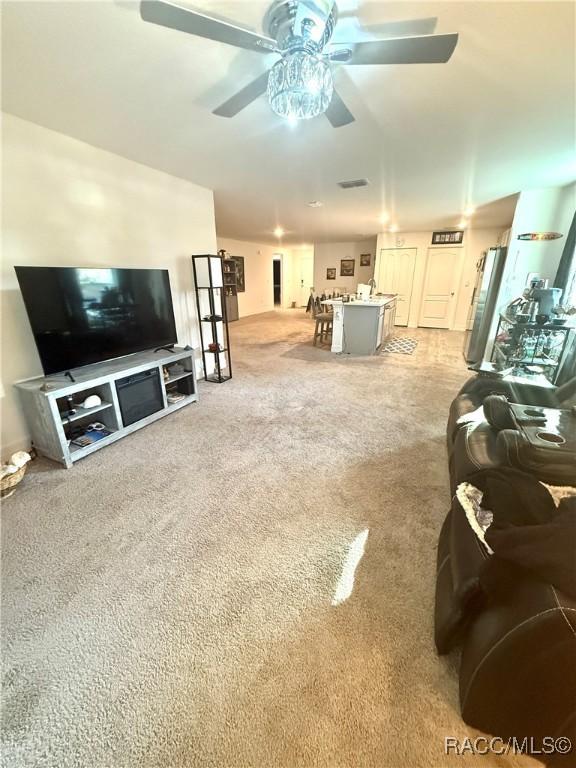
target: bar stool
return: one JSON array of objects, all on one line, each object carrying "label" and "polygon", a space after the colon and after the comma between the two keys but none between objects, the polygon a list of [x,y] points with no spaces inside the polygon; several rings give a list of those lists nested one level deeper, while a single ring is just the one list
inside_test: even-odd
[{"label": "bar stool", "polygon": [[318,337],[321,344],[327,342],[327,337],[332,335],[333,312],[323,312],[316,315],[315,331],[314,334],[313,345],[316,346]]}]

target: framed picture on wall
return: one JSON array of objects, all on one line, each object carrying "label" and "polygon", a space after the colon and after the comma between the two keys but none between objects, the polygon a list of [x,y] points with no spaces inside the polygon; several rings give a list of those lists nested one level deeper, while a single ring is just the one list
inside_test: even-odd
[{"label": "framed picture on wall", "polygon": [[244,257],[240,256],[230,256],[236,262],[237,266],[236,272],[237,282],[237,292],[245,292],[245,278],[244,261]]},{"label": "framed picture on wall", "polygon": [[336,278],[336,268],[327,268],[326,273],[326,279],[329,280],[335,280]]},{"label": "framed picture on wall", "polygon": [[340,276],[354,276],[355,266],[355,259],[342,259],[341,261]]},{"label": "framed picture on wall", "polygon": [[452,231],[448,232],[444,231],[439,231],[433,232],[432,237],[432,244],[459,244],[463,243],[463,238],[464,230],[459,230],[457,231]]},{"label": "framed picture on wall", "polygon": [[360,266],[363,267],[369,267],[371,264],[371,255],[370,253],[360,254]]}]

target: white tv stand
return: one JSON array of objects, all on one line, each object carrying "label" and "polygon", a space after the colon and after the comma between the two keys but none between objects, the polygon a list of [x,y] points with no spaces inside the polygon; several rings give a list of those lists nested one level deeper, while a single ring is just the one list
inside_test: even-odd
[{"label": "white tv stand", "polygon": [[[71,468],[74,462],[147,425],[189,404],[198,400],[193,348],[174,348],[174,352],[160,351],[148,351],[109,361],[84,367],[71,371],[75,381],[71,381],[66,374],[34,378],[16,383],[34,446],[39,453]],[[124,427],[116,385],[118,381],[148,371],[154,380],[157,371],[159,376],[162,404],[160,409]],[[104,424],[110,434],[83,448],[71,442],[69,437],[95,421]],[[102,401],[100,405],[88,409],[78,406],[91,394],[97,394]],[[166,395],[175,389],[185,396],[176,402],[170,403]],[[75,414],[69,415],[69,398],[73,399]],[[170,368],[176,364],[184,368],[170,373]],[[164,377],[164,368],[169,373],[168,377]]]}]

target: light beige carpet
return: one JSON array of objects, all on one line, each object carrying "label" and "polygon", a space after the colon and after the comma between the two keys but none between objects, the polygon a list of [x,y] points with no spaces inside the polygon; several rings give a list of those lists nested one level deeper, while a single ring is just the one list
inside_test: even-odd
[{"label": "light beige carpet", "polygon": [[301,311],[251,317],[232,326],[234,380],[222,385],[201,384],[201,401],[80,462],[70,472],[39,460],[19,491],[2,508],[3,758],[5,766],[114,768],[208,766],[229,767],[424,768],[537,765],[524,757],[445,757],[443,737],[475,735],[458,717],[456,659],[439,659],[434,650],[432,628],[436,541],[449,501],[444,433],[448,404],[468,375],[461,357],[462,334],[439,331],[409,331],[420,341],[414,354],[345,359],[311,346],[312,323]]}]

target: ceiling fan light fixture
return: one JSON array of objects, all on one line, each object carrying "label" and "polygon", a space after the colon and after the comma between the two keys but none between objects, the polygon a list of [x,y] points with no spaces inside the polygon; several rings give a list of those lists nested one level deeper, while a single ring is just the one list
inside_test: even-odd
[{"label": "ceiling fan light fixture", "polygon": [[267,91],[270,106],[275,113],[287,119],[309,119],[324,113],[330,104],[333,93],[333,83],[330,68],[321,58],[305,51],[296,51],[287,55],[273,65],[269,73]]},{"label": "ceiling fan light fixture", "polygon": [[145,22],[253,52],[279,54],[281,58],[271,69],[262,73],[213,110],[213,114],[228,118],[235,116],[267,91],[271,109],[292,124],[299,120],[312,118],[324,113],[334,129],[354,123],[354,117],[334,87],[330,67],[330,61],[348,65],[436,64],[449,62],[458,41],[458,33],[432,35],[437,19],[422,19],[415,25],[422,34],[406,33],[406,22],[395,23],[396,34],[380,40],[357,38],[345,43],[338,37],[334,47],[328,48],[339,17],[335,0],[273,0],[264,18],[264,34],[259,34],[232,22],[181,6],[167,0],[140,0],[140,16]]}]

